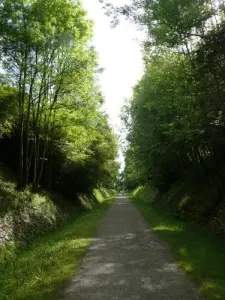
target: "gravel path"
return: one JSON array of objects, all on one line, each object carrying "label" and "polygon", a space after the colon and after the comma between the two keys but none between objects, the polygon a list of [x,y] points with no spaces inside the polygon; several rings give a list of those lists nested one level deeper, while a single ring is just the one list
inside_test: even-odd
[{"label": "gravel path", "polygon": [[95,238],[84,260],[79,273],[74,279],[70,287],[66,291],[63,299],[68,300],[174,300],[195,300],[200,298],[191,282],[186,278],[184,274],[177,269],[175,264],[165,243],[162,241],[151,232],[143,218],[134,206],[124,197],[120,197],[106,214]]}]

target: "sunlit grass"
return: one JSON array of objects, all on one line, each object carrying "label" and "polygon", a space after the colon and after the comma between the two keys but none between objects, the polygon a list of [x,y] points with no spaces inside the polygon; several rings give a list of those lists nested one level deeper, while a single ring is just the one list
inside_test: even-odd
[{"label": "sunlit grass", "polygon": [[108,200],[81,215],[76,217],[75,221],[41,238],[30,244],[28,248],[18,250],[15,254],[12,249],[8,252],[6,261],[1,262],[0,267],[0,300],[38,300],[57,299],[65,286],[73,276],[78,269],[81,261],[91,241],[93,235],[97,228],[102,217],[111,204],[113,200]]},{"label": "sunlit grass", "polygon": [[[142,188],[141,193],[130,197],[133,202],[137,207],[149,223],[153,231],[165,240],[168,244],[179,268],[180,268],[195,282],[206,299],[211,300],[225,299],[225,273],[224,269],[225,261],[225,241],[214,236],[210,233],[188,224],[176,218],[163,206],[156,204],[150,204],[154,197],[150,195],[147,197]],[[148,187],[148,193],[152,193],[151,192]]]},{"label": "sunlit grass", "polygon": [[101,203],[105,200],[103,199],[107,199],[111,197],[112,196],[112,192],[110,195],[110,193],[106,188],[105,190],[102,186],[101,188],[97,189],[94,190],[93,193],[98,202]]}]

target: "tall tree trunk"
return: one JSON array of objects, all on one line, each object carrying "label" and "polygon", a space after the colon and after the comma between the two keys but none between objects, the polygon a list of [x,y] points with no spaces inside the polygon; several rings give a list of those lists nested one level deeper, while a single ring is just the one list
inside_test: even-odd
[{"label": "tall tree trunk", "polygon": [[36,185],[35,187],[36,182],[37,172],[37,144],[36,146],[37,142],[37,138],[35,134],[34,139],[34,153],[33,158],[34,156],[33,167],[33,176],[32,189],[33,193],[36,189]]},{"label": "tall tree trunk", "polygon": [[33,156],[33,143],[31,149],[29,149],[30,147],[30,122],[31,108],[33,99],[33,88],[35,80],[37,73],[37,51],[36,53],[36,63],[35,70],[33,76],[31,74],[31,82],[30,86],[28,103],[26,119],[26,136],[25,155],[25,172],[24,185],[26,186],[28,182],[29,178],[30,169],[32,156]]},{"label": "tall tree trunk", "polygon": [[22,85],[20,83],[20,85],[22,88],[19,106],[19,113],[20,117],[19,120],[20,140],[20,144],[19,163],[19,176],[17,188],[22,191],[25,189],[24,182],[24,106],[26,89],[27,69],[28,51],[28,47],[26,47],[25,52],[24,58],[23,77],[23,79],[21,75]]},{"label": "tall tree trunk", "polygon": [[49,152],[48,163],[48,189],[51,190],[52,186],[52,164],[53,160],[52,151]]},{"label": "tall tree trunk", "polygon": [[48,142],[46,146],[44,146],[44,149],[42,155],[41,163],[39,173],[37,180],[37,187],[39,186],[42,176],[44,168],[46,158],[46,154],[48,147]]}]

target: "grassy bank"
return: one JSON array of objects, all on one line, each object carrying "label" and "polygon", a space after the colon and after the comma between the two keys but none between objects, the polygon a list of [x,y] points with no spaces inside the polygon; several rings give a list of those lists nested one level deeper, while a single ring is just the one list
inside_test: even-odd
[{"label": "grassy bank", "polygon": [[225,260],[225,240],[220,240],[212,234],[188,224],[176,218],[164,207],[156,203],[153,204],[155,197],[155,192],[148,187],[136,189],[130,197],[133,202],[137,207],[149,223],[153,231],[156,233],[167,242],[176,261],[179,267],[196,283],[200,290],[207,300],[225,300],[225,274],[224,270]]},{"label": "grassy bank", "polygon": [[[75,197],[71,197],[71,199],[67,199],[63,196],[53,191],[50,192],[39,188],[38,192],[33,194],[28,186],[24,192],[19,192],[16,188],[16,176],[9,168],[0,162],[0,251],[2,246],[11,243],[17,246],[27,244],[41,236],[50,232],[56,228],[60,227],[74,219],[74,214],[77,214],[77,210],[80,206],[91,209],[93,205],[100,203],[115,194],[115,191],[101,187],[85,194],[80,194]],[[1,260],[1,251],[0,252],[0,262]]]},{"label": "grassy bank", "polygon": [[75,221],[40,238],[30,244],[28,248],[17,250],[17,252],[9,251],[6,261],[2,262],[0,266],[0,300],[38,300],[57,299],[59,293],[72,277],[78,269],[82,258],[84,255],[98,226],[104,214],[114,200],[111,198],[94,207],[92,210],[87,211],[76,217]]}]

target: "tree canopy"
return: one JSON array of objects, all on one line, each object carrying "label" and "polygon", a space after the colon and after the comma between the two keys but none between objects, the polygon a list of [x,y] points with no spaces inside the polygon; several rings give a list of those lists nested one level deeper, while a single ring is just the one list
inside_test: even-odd
[{"label": "tree canopy", "polygon": [[224,34],[225,26],[223,1],[207,1],[176,0],[154,1],[144,0],[134,2],[125,13],[146,29],[147,34],[144,51],[145,71],[143,77],[135,87],[133,95],[127,107],[127,116],[130,120],[126,158],[125,179],[128,189],[140,183],[149,183],[163,191],[168,190],[173,183],[184,178],[191,177],[194,185],[201,178],[208,184],[217,181],[216,195],[220,198],[223,193],[224,173],[225,168],[224,151],[225,144],[224,133],[225,100],[224,77]]}]

